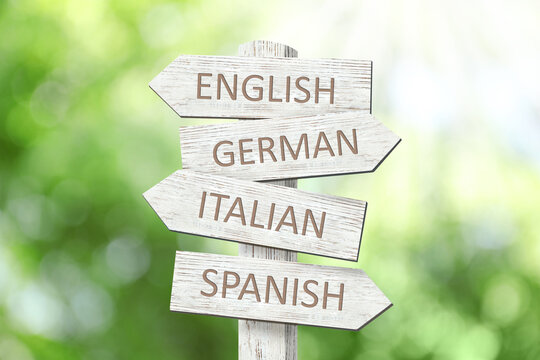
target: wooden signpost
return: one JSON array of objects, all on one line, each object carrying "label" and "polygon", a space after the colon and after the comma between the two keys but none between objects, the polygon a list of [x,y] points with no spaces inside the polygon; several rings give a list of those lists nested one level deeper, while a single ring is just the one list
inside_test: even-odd
[{"label": "wooden signpost", "polygon": [[144,196],[154,210],[158,214],[169,230],[241,242],[291,250],[355,261],[357,260],[367,202],[308,192],[271,185],[199,173],[188,170],[179,170],[146,192]]},{"label": "wooden signpost", "polygon": [[184,127],[180,129],[183,168],[255,181],[367,172],[374,171],[399,142],[400,138],[369,114],[361,112],[346,112],[307,117],[284,118],[203,126]]},{"label": "wooden signpost", "polygon": [[[297,325],[285,323],[251,320],[238,320],[238,347],[239,360],[264,359],[297,359]],[[298,57],[297,51],[289,46],[266,41],[254,41],[239,45],[238,55],[250,57]],[[297,262],[297,253],[293,251],[247,244],[238,244],[238,255],[244,257],[273,260]],[[271,182],[272,184],[291,188],[297,188],[297,179],[279,179]]]},{"label": "wooden signpost", "polygon": [[176,257],[170,310],[182,312],[307,325],[353,330],[358,330],[392,305],[391,303],[362,270],[261,259],[248,259],[240,257],[177,251]]},{"label": "wooden signpost", "polygon": [[[297,324],[353,330],[358,330],[393,305],[362,270],[296,263],[296,251],[348,260],[357,261],[367,203],[363,201],[296,190],[296,178],[374,171],[401,140],[371,115],[372,61],[325,59],[297,59],[296,49],[263,40],[241,45],[239,57],[181,55],[151,81],[150,86],[179,116],[234,118],[253,120],[227,124],[184,127],[180,131],[183,167],[144,193],[144,197],[170,230],[239,242],[239,257],[177,251],[170,307],[172,311],[239,318],[239,359],[297,359]],[[270,184],[252,181],[274,180]]]}]

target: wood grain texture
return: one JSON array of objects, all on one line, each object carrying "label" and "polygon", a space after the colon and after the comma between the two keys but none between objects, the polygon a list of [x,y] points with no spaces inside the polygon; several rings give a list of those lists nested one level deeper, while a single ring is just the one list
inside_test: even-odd
[{"label": "wood grain texture", "polygon": [[298,324],[352,330],[358,330],[390,307],[391,303],[382,292],[362,270],[270,260],[178,251],[176,255],[170,309],[174,311],[190,313]]},{"label": "wood grain texture", "polygon": [[367,203],[363,201],[328,195],[312,193],[284,187],[200,173],[187,170],[178,170],[143,194],[147,201],[170,230],[246,243],[292,250],[353,261],[357,260]]},{"label": "wood grain texture", "polygon": [[243,121],[232,123],[203,126],[180,127],[183,168],[208,173],[257,181],[266,180],[307,177],[366,172],[374,171],[400,141],[399,137],[389,130],[371,115],[358,112],[341,113],[307,117],[280,118],[256,121]]},{"label": "wood grain texture", "polygon": [[[371,113],[371,89],[372,61],[329,59],[307,59],[268,57],[250,57],[181,55],[150,82],[150,86],[179,116],[192,117],[242,118],[250,119],[300,115],[304,116],[353,110]],[[333,88],[333,100],[330,91],[323,90]],[[223,75],[218,85],[218,74]],[[233,85],[236,74],[236,86]],[[257,77],[247,78],[253,74]]]},{"label": "wood grain texture", "polygon": [[[251,320],[238,320],[239,360],[259,360],[274,359],[297,360],[297,325],[281,323]],[[240,45],[238,52],[240,56],[259,57],[297,57],[299,53],[293,48],[283,44],[267,41],[257,40]],[[297,253],[293,251],[247,244],[239,244],[239,255],[246,257],[295,262],[297,261]],[[286,187],[297,188],[297,179],[288,179],[286,180],[279,180],[271,182],[272,184]]]}]

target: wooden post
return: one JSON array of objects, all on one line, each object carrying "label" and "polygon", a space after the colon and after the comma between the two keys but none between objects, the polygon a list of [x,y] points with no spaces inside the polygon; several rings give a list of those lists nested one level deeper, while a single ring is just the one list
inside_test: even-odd
[{"label": "wooden post", "polygon": [[[238,326],[239,342],[239,360],[259,360],[268,359],[297,360],[297,326],[295,325],[246,320],[239,320]],[[257,40],[240,45],[239,50],[239,56],[274,57],[297,57],[297,50],[285,45],[268,41]],[[287,261],[297,261],[297,252],[245,244],[239,244],[239,256]],[[268,182],[272,184],[297,188],[297,179],[289,179]]]}]

